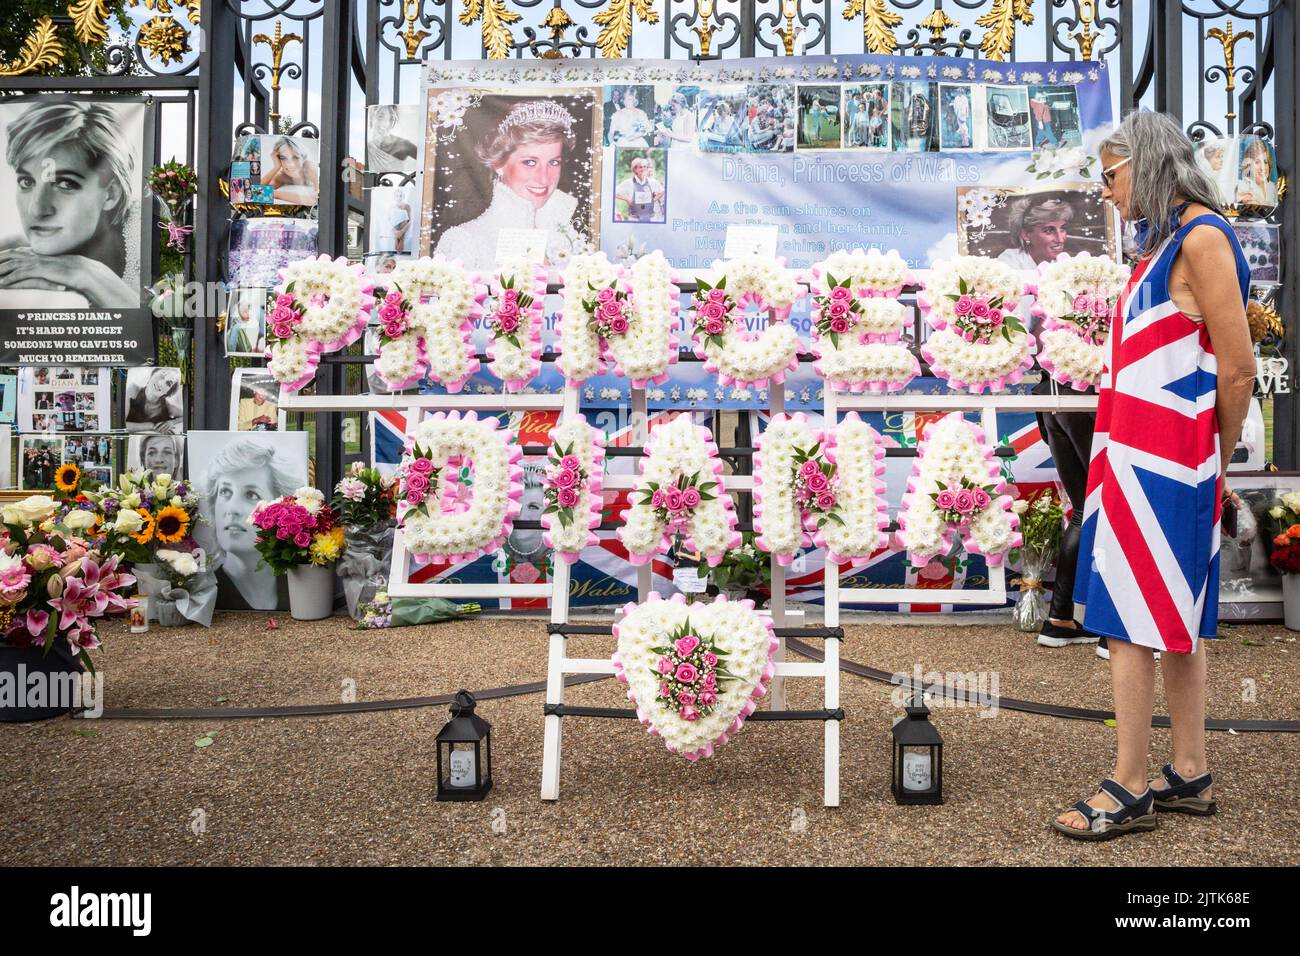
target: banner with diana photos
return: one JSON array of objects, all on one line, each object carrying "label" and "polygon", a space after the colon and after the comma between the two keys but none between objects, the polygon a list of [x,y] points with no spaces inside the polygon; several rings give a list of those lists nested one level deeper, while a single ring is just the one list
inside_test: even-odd
[{"label": "banner with diana photos", "polygon": [[[385,250],[371,268],[382,274],[397,249],[410,250],[411,221],[420,223],[418,254],[452,256],[476,271],[489,271],[522,248],[536,249],[556,278],[574,254],[599,249],[617,261],[660,249],[683,279],[691,279],[726,255],[728,236],[742,229],[766,236],[764,253],[782,257],[789,268],[806,269],[842,249],[897,250],[915,271],[964,253],[992,257],[1028,274],[1065,252],[1119,257],[1117,221],[1100,196],[1098,146],[1114,127],[1109,78],[1104,63],[1021,63],[865,55],[800,58],[798,68],[768,59],[709,61],[431,61],[426,65],[425,118],[418,207],[408,184],[389,185],[372,221],[372,249]],[[721,388],[699,363],[677,363],[667,382],[646,392],[651,408],[764,408],[766,394],[737,386]],[[584,404],[614,408],[629,401],[629,383],[611,374],[585,382]],[[786,401],[796,408],[816,408],[822,383],[807,365],[789,378]],[[558,392],[563,383],[557,368],[547,362],[533,388]],[[807,301],[797,304],[790,321],[807,343],[811,330]],[[500,391],[489,367],[469,381],[471,391]],[[543,347],[555,343],[555,315],[548,314]],[[386,116],[381,134],[389,144],[398,121]],[[746,321],[755,333],[765,327],[766,317],[752,314]],[[489,336],[481,322],[473,335],[481,351]]]}]

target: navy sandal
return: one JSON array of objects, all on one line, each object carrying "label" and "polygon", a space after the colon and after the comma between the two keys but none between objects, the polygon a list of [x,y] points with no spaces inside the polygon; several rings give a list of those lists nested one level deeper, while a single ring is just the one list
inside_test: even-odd
[{"label": "navy sandal", "polygon": [[1153,790],[1155,811],[1174,812],[1205,816],[1217,813],[1217,802],[1212,798],[1203,798],[1199,795],[1212,786],[1212,775],[1208,772],[1190,780],[1184,779],[1169,763],[1160,770],[1168,786],[1160,790]]},{"label": "navy sandal", "polygon": [[1131,832],[1155,830],[1159,822],[1153,810],[1153,792],[1148,788],[1142,795],[1134,795],[1116,781],[1108,778],[1102,781],[1098,789],[1112,798],[1119,806],[1113,810],[1097,809],[1082,799],[1072,808],[1083,816],[1088,825],[1086,829],[1078,829],[1067,826],[1056,820],[1051,821],[1053,828],[1069,838],[1087,841],[1103,841],[1117,838]]}]

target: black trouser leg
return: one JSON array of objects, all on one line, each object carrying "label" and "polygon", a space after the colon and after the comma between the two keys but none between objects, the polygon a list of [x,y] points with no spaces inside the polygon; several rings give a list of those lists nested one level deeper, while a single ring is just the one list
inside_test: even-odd
[{"label": "black trouser leg", "polygon": [[1072,509],[1072,516],[1064,532],[1059,552],[1049,617],[1056,620],[1072,620],[1074,611],[1073,594],[1092,440],[1095,426],[1095,413],[1037,413],[1039,428],[1047,442]]}]

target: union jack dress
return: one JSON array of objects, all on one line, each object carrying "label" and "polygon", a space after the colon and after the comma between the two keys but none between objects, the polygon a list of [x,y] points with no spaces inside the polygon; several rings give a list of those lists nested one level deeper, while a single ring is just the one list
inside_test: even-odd
[{"label": "union jack dress", "polygon": [[1089,469],[1074,596],[1077,614],[1087,631],[1163,651],[1194,654],[1198,638],[1213,638],[1217,624],[1220,522],[1219,431],[1216,413],[1216,360],[1205,324],[1182,313],[1169,297],[1169,273],[1183,240],[1195,225],[1206,224],[1223,230],[1234,251],[1243,302],[1249,297],[1249,267],[1232,229],[1220,215],[1204,214],[1181,226],[1148,257],[1140,260],[1116,306],[1099,393],[1097,418]]}]

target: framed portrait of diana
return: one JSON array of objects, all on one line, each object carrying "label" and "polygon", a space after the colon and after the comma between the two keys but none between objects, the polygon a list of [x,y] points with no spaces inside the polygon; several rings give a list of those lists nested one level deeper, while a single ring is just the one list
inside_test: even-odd
[{"label": "framed portrait of diana", "polygon": [[601,167],[601,89],[496,90],[432,88],[428,90],[424,169],[425,215],[422,246],[424,253],[459,259],[469,270],[486,271],[495,267],[502,230],[537,230],[545,234],[545,262],[552,272],[562,271],[571,255],[599,248],[599,179]]}]

